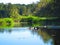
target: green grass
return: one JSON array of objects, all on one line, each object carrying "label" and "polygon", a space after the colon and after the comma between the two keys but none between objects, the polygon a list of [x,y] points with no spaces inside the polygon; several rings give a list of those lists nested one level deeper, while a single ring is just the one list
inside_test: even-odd
[{"label": "green grass", "polygon": [[[58,18],[56,17],[39,17],[30,15],[28,16],[21,16],[18,18],[12,19],[14,18],[0,18],[0,28],[3,27],[11,27],[15,25],[16,24],[20,24],[22,22],[29,22],[29,24],[32,24],[34,26],[39,26],[44,24],[45,22],[44,21],[48,19],[49,20],[53,20]],[[15,21],[16,21],[16,22],[15,23]]]},{"label": "green grass", "polygon": [[12,18],[0,18],[0,28],[8,27],[12,27],[14,24],[14,22]]}]

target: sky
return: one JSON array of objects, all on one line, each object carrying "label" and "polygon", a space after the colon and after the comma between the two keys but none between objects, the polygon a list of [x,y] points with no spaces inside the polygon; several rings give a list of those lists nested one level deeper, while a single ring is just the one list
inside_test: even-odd
[{"label": "sky", "polygon": [[4,4],[8,3],[17,4],[29,4],[34,2],[35,3],[39,1],[40,0],[0,0],[0,3],[6,3]]}]

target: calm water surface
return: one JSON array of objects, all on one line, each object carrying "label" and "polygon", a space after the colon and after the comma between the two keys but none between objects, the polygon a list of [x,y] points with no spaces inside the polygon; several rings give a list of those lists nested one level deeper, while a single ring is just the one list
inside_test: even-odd
[{"label": "calm water surface", "polygon": [[28,28],[30,27],[21,27],[19,28],[0,28],[0,45],[54,45],[52,37],[50,36],[46,33],[40,30],[36,31],[35,31],[31,29]]}]

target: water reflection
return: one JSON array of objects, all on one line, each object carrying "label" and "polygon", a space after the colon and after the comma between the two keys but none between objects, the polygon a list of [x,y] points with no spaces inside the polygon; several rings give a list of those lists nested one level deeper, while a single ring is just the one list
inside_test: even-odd
[{"label": "water reflection", "polygon": [[[52,41],[51,35],[50,37],[47,33],[40,30],[30,30],[29,27],[18,27],[20,28],[16,27],[18,28],[1,28],[0,31],[0,45],[54,45],[53,43],[53,39]],[[2,32],[4,33],[1,33]]]},{"label": "water reflection", "polygon": [[54,41],[54,45],[60,45],[60,29],[47,29],[43,31],[47,32],[50,36],[51,35]]},{"label": "water reflection", "polygon": [[51,42],[52,40],[51,41],[52,37],[49,35],[47,34],[49,33],[47,33],[42,30],[32,30],[32,33],[35,34],[37,33],[38,36],[41,36],[45,44],[46,43],[50,40]]},{"label": "water reflection", "polygon": [[19,22],[21,23],[13,24],[12,23],[8,25],[6,24],[4,24],[0,25],[0,28],[7,28],[18,27],[29,27],[40,26],[40,24],[39,23],[33,24],[35,23],[23,22]]}]

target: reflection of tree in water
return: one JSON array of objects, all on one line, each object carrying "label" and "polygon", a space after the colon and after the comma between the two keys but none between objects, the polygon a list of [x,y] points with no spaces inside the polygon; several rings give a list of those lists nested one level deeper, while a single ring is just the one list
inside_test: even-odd
[{"label": "reflection of tree in water", "polygon": [[53,29],[55,30],[51,29],[50,30],[46,30],[47,33],[52,36],[52,37],[54,41],[54,45],[60,45],[60,29]]},{"label": "reflection of tree in water", "polygon": [[12,31],[13,30],[9,29],[0,28],[0,33],[4,33],[4,31],[7,32],[11,33]]},{"label": "reflection of tree in water", "polygon": [[38,30],[37,34],[38,32],[38,36],[39,35],[43,38],[44,42],[48,42],[51,38],[51,36],[47,34],[47,33],[42,30]]},{"label": "reflection of tree in water", "polygon": [[5,30],[0,28],[0,33],[3,33],[4,31]]},{"label": "reflection of tree in water", "polygon": [[49,41],[51,38],[50,34],[49,36],[48,33],[44,32],[46,31],[40,30],[32,30],[33,35],[34,34],[38,34],[37,35],[41,36],[45,43]]},{"label": "reflection of tree in water", "polygon": [[53,41],[52,43],[54,43],[54,45],[60,45],[60,29],[43,29],[41,30],[33,30],[32,32],[33,34],[37,33],[39,35],[43,38],[44,42],[48,42],[52,37]]}]

